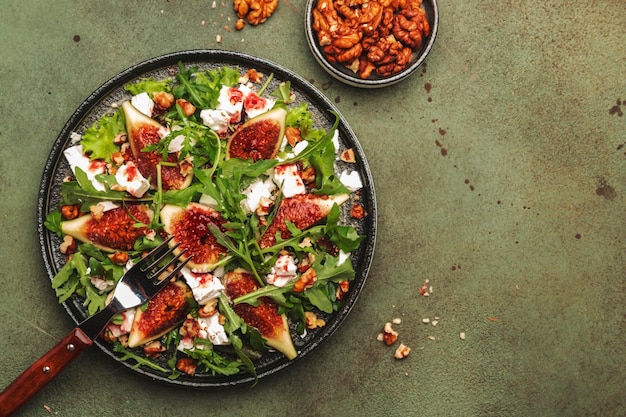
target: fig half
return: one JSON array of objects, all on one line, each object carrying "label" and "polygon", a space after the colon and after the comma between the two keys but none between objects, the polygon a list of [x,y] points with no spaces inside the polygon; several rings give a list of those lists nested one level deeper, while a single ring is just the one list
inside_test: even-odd
[{"label": "fig half", "polygon": [[174,238],[170,242],[170,246],[179,245],[173,253],[178,254],[186,248],[187,252],[182,257],[192,257],[187,266],[195,272],[211,272],[219,260],[227,254],[227,249],[217,243],[216,239],[209,229],[208,225],[212,224],[225,231],[222,225],[225,221],[218,212],[207,206],[197,203],[191,203],[185,208],[173,205],[165,205],[161,210],[160,215],[166,232]]},{"label": "fig half", "polygon": [[133,249],[135,241],[146,233],[148,224],[152,221],[153,213],[146,205],[126,205],[128,206],[114,208],[103,212],[96,216],[92,214],[87,214],[75,219],[61,222],[61,227],[64,234],[72,236],[82,242],[90,243],[107,252],[124,251],[129,251]]},{"label": "fig half", "polygon": [[279,232],[282,239],[288,239],[291,235],[286,222],[288,220],[301,230],[305,230],[314,225],[326,217],[330,212],[334,204],[341,205],[350,197],[346,194],[328,196],[321,196],[310,194],[301,194],[292,197],[283,199],[280,203],[275,216],[272,222],[267,228],[259,240],[260,247],[264,249],[273,246],[276,242],[276,233]]},{"label": "fig half", "polygon": [[193,296],[188,286],[184,283],[180,281],[172,281],[152,298],[148,302],[145,306],[137,307],[128,340],[128,346],[132,348],[137,347],[154,340],[169,332],[185,319],[190,309],[189,305],[187,300]]},{"label": "fig half", "polygon": [[[172,153],[168,154],[166,161],[163,161],[162,155],[157,152],[147,152],[143,151],[145,147],[156,144],[161,141],[162,133],[165,128],[155,120],[138,111],[128,100],[122,104],[126,123],[128,138],[135,163],[140,172],[144,177],[149,179],[152,186],[157,188],[157,166],[163,162],[168,162],[168,165],[161,165],[161,178],[163,190],[179,190],[188,187],[191,183],[193,176],[190,170],[183,170],[176,154]],[[169,164],[175,164],[173,167]]]},{"label": "fig half", "polygon": [[[266,340],[266,344],[284,354],[288,359],[292,360],[298,355],[292,341],[286,316],[278,313],[278,305],[269,298],[261,298],[261,302],[257,307],[246,303],[237,304],[233,305],[233,309],[242,319],[246,324],[257,329]],[[225,293],[231,300],[256,290],[260,287],[251,273],[242,269],[236,269],[224,275],[223,282],[225,289]]]},{"label": "fig half", "polygon": [[287,112],[282,108],[277,108],[261,114],[247,121],[238,128],[228,140],[226,158],[251,159],[255,161],[263,159],[271,159],[275,158],[277,154],[285,133],[285,120]]}]

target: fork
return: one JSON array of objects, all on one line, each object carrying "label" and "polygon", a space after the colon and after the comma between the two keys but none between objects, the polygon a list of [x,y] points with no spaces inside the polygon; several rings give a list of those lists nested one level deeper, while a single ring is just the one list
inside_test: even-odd
[{"label": "fork", "polygon": [[173,253],[177,245],[168,248],[169,238],[128,270],[119,281],[114,290],[111,300],[104,309],[82,322],[38,360],[14,380],[5,390],[0,393],[0,417],[7,417],[15,411],[54,378],[84,350],[92,345],[94,341],[114,316],[121,311],[141,305],[158,293],[182,269],[191,258],[188,258],[181,262],[169,273],[167,269],[180,260],[185,251],[183,251],[162,266],[162,262]]}]

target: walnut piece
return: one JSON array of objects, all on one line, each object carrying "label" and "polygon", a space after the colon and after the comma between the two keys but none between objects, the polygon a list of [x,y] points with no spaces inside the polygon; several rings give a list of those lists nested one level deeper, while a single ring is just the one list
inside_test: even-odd
[{"label": "walnut piece", "polygon": [[278,5],[278,0],[234,0],[234,9],[240,19],[247,19],[248,23],[255,26],[265,22],[275,11]]},{"label": "walnut piece", "polygon": [[382,336],[383,334],[383,341],[384,341],[386,345],[390,346],[396,342],[398,338],[398,333],[393,329],[392,324],[391,322],[386,322],[384,326]]},{"label": "walnut piece", "polygon": [[405,358],[409,355],[411,348],[401,343],[396,350],[394,356],[397,359],[403,359]]}]

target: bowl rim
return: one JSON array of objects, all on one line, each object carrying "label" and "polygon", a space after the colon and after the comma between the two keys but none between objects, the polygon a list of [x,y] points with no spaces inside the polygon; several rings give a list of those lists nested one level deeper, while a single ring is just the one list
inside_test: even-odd
[{"label": "bowl rim", "polygon": [[324,55],[318,43],[317,38],[312,28],[313,21],[312,20],[313,9],[319,0],[307,0],[305,11],[305,27],[306,39],[310,49],[316,61],[332,76],[336,79],[351,86],[363,88],[377,88],[389,86],[397,83],[405,79],[417,71],[417,70],[424,62],[433,47],[437,35],[439,24],[439,13],[437,0],[424,0],[423,3],[429,3],[432,7],[432,22],[429,22],[431,27],[431,32],[427,40],[426,44],[422,46],[420,55],[414,63],[402,71],[389,77],[372,79],[363,79],[340,69],[339,66],[328,61]]}]

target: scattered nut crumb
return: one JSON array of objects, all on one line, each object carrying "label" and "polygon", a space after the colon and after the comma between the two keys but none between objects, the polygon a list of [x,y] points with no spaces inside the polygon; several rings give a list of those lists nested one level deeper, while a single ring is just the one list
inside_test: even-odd
[{"label": "scattered nut crumb", "polygon": [[51,413],[52,411],[51,407],[47,405],[44,405],[43,407],[47,412]]},{"label": "scattered nut crumb", "polygon": [[219,33],[216,37],[216,41],[217,43],[221,43],[222,41],[222,37]]},{"label": "scattered nut crumb", "polygon": [[422,319],[422,321],[424,324],[428,324],[430,321],[430,319],[429,318],[426,318]]},{"label": "scattered nut crumb", "polygon": [[394,356],[397,359],[403,359],[407,357],[409,355],[411,348],[401,343],[396,350]]},{"label": "scattered nut crumb", "polygon": [[356,161],[354,150],[351,148],[345,150],[341,153],[340,158],[342,161],[350,163],[355,163]]},{"label": "scattered nut crumb", "polygon": [[464,332],[460,332],[459,336],[461,340],[466,340],[466,333]]},{"label": "scattered nut crumb", "polygon": [[434,327],[435,326],[438,324],[438,320],[432,320],[431,323]]},{"label": "scattered nut crumb", "polygon": [[211,6],[212,8],[216,8],[217,6],[216,1],[213,1],[212,5]]},{"label": "scattered nut crumb", "polygon": [[434,342],[435,338],[435,337],[431,335],[427,336],[427,337],[429,340],[433,340]]},{"label": "scattered nut crumb", "polygon": [[384,341],[384,337],[383,333],[379,333],[377,336],[377,341],[382,342]]},{"label": "scattered nut crumb", "polygon": [[398,338],[398,333],[392,328],[392,324],[391,322],[387,322],[384,327],[383,332],[383,339],[386,345],[390,346],[396,342]]},{"label": "scattered nut crumb", "polygon": [[402,321],[401,318],[394,318],[392,321],[393,324],[401,324]]}]

